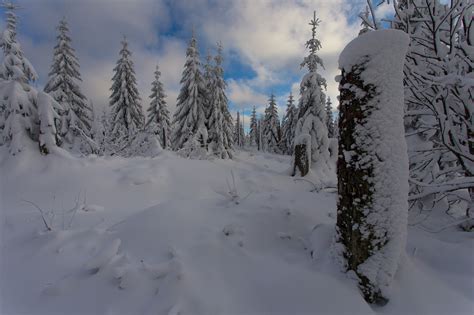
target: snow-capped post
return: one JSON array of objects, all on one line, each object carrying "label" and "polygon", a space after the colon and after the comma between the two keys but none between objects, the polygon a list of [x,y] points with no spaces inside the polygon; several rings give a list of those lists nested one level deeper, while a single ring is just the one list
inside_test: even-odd
[{"label": "snow-capped post", "polygon": [[339,157],[337,162],[338,190],[336,252],[346,270],[354,272],[357,276],[360,288],[367,302],[384,305],[388,300],[388,289],[397,270],[400,259],[406,244],[408,201],[408,165],[407,148],[404,135],[403,113],[404,109],[403,70],[404,59],[408,48],[409,38],[404,32],[395,30],[378,30],[361,35],[348,44],[341,54],[339,60],[339,67],[342,72],[339,85],[340,95],[340,118]]}]

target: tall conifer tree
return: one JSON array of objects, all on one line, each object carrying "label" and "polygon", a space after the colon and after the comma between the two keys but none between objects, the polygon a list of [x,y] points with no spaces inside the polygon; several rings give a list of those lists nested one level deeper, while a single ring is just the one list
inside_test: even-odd
[{"label": "tall conifer tree", "polygon": [[300,85],[300,95],[298,121],[295,134],[295,141],[310,141],[305,145],[310,146],[311,156],[309,161],[313,166],[311,167],[320,169],[323,173],[330,168],[329,161],[329,146],[328,133],[326,125],[326,111],[325,107],[326,101],[326,97],[323,91],[326,87],[326,81],[318,72],[318,67],[323,67],[323,63],[317,52],[321,47],[321,43],[316,36],[316,30],[320,22],[315,13],[314,11],[314,16],[310,23],[312,30],[312,37],[306,42],[306,46],[309,51],[309,55],[304,58],[301,67],[306,67],[308,72],[303,78]]},{"label": "tall conifer tree", "polygon": [[298,114],[296,106],[294,104],[294,99],[291,91],[288,100],[286,112],[282,124],[282,138],[281,145],[282,153],[292,155],[293,153],[294,140],[297,120],[297,114]]},{"label": "tall conifer tree", "polygon": [[181,89],[177,101],[176,110],[173,117],[173,124],[172,141],[174,150],[180,150],[186,147],[187,149],[185,154],[189,156],[193,152],[206,145],[207,141],[206,115],[205,108],[208,94],[200,67],[199,54],[197,47],[197,41],[193,32],[186,54],[186,61],[182,75],[181,84]]},{"label": "tall conifer tree", "polygon": [[265,110],[265,114],[264,118],[262,134],[263,140],[263,150],[267,152],[275,153],[279,153],[280,133],[280,126],[275,97],[273,94],[271,94],[268,107]]},{"label": "tall conifer tree", "polygon": [[254,106],[252,110],[250,121],[249,141],[250,146],[253,147],[258,146],[258,121],[256,111],[256,107]]},{"label": "tall conifer tree", "polygon": [[94,143],[91,139],[92,135],[93,109],[82,92],[78,82],[82,82],[79,70],[79,62],[71,45],[71,38],[69,34],[69,27],[64,17],[59,23],[58,28],[57,43],[54,49],[53,61],[49,75],[49,79],[44,88],[44,91],[52,96],[63,108],[60,114],[60,119],[57,124],[59,133],[60,133],[62,146],[74,151],[85,153],[89,153],[96,152],[98,148],[95,147]]},{"label": "tall conifer tree", "polygon": [[335,137],[335,132],[334,134],[335,129],[333,116],[332,113],[332,103],[330,97],[327,98],[326,107],[326,124],[328,132],[328,137],[331,138]]},{"label": "tall conifer tree", "polygon": [[146,125],[147,131],[154,133],[158,137],[161,147],[165,149],[171,147],[171,143],[170,139],[171,135],[171,129],[170,124],[169,111],[167,107],[163,85],[160,80],[161,73],[157,64],[154,74],[155,76],[152,86],[152,93],[150,96],[151,101],[150,106],[147,110],[148,114],[148,119]]},{"label": "tall conifer tree", "polygon": [[134,66],[125,36],[121,43],[122,47],[120,51],[120,57],[114,69],[113,84],[111,88],[112,93],[110,98],[111,116],[111,137],[115,138],[115,143],[121,146],[131,142],[138,131],[142,130],[145,121],[135,75]]},{"label": "tall conifer tree", "polygon": [[212,79],[210,85],[209,120],[208,118],[209,138],[209,148],[212,154],[224,159],[232,158],[233,154],[233,132],[232,119],[228,109],[228,101],[225,92],[226,84],[223,77],[223,71],[222,64],[223,60],[222,53],[222,47],[220,43],[218,43],[217,50],[217,54],[214,59],[215,61],[215,65],[212,72]]}]

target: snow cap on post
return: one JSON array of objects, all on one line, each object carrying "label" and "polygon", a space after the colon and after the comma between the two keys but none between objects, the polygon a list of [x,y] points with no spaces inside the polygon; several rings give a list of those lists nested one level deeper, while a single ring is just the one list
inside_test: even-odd
[{"label": "snow cap on post", "polygon": [[338,203],[336,248],[346,270],[355,272],[359,280],[359,286],[366,300],[370,303],[385,304],[388,299],[388,289],[396,272],[406,244],[408,203],[408,160],[403,121],[404,109],[403,66],[410,38],[404,32],[396,30],[379,30],[365,33],[348,44],[341,54],[339,60],[342,76],[340,83],[340,127],[338,169]]}]

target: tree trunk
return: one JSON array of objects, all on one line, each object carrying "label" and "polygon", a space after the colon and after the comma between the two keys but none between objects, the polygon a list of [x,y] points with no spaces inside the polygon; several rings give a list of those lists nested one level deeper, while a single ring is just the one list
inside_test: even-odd
[{"label": "tree trunk", "polygon": [[[366,237],[360,229],[354,229],[353,226],[363,226],[365,217],[364,210],[372,206],[373,194],[373,185],[370,181],[373,176],[373,168],[359,168],[356,163],[351,163],[352,157],[347,157],[340,153],[337,162],[338,192],[339,197],[337,208],[337,227],[339,240],[345,247],[344,257],[347,263],[347,270],[354,270],[360,279],[359,283],[365,299],[370,303],[386,303],[380,292],[372,287],[369,280],[364,275],[357,272],[359,266],[370,257],[372,246],[372,237]],[[367,113],[363,110],[363,106],[374,96],[375,90],[374,86],[365,86],[359,75],[363,70],[363,65],[359,68],[355,68],[349,73],[342,72],[341,87],[348,83],[366,92],[365,97],[359,98],[349,89],[340,89],[340,111],[339,128],[340,132],[339,143],[339,152],[353,152],[353,157],[362,156],[365,152],[360,148],[355,148],[355,141],[354,136],[357,123],[366,118]],[[341,105],[345,103],[350,105]]]},{"label": "tree trunk", "polygon": [[383,305],[388,302],[385,290],[391,285],[406,244],[408,205],[408,159],[403,120],[403,65],[409,39],[402,31],[382,30],[367,33],[352,41],[341,54],[339,61],[342,74],[339,84],[340,96],[339,119],[339,151],[337,165],[338,189],[336,249],[344,262],[344,267],[349,271],[354,272],[358,279],[361,292],[367,302]]},{"label": "tree trunk", "polygon": [[304,176],[308,174],[309,170],[309,158],[307,155],[307,145],[305,144],[297,144],[294,149],[295,153],[294,164],[293,172],[293,176],[295,176],[298,170],[301,176]]}]

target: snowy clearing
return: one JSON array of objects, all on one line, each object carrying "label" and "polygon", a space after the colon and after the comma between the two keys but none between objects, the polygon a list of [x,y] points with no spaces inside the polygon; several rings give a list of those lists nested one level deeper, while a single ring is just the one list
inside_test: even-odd
[{"label": "snowy clearing", "polygon": [[[336,193],[314,192],[311,184],[288,176],[292,157],[260,153],[238,152],[234,160],[187,160],[165,150],[156,158],[76,158],[54,154],[45,157],[32,149],[12,158],[5,148],[1,148],[0,182],[1,188],[1,230],[0,309],[3,314],[470,314],[474,307],[473,236],[453,227],[437,233],[428,233],[417,227],[410,227],[406,255],[392,287],[390,302],[383,308],[371,307],[365,302],[354,281],[339,271],[330,254],[335,222]],[[44,218],[54,231],[47,232],[39,211],[29,201],[43,209]]]}]

